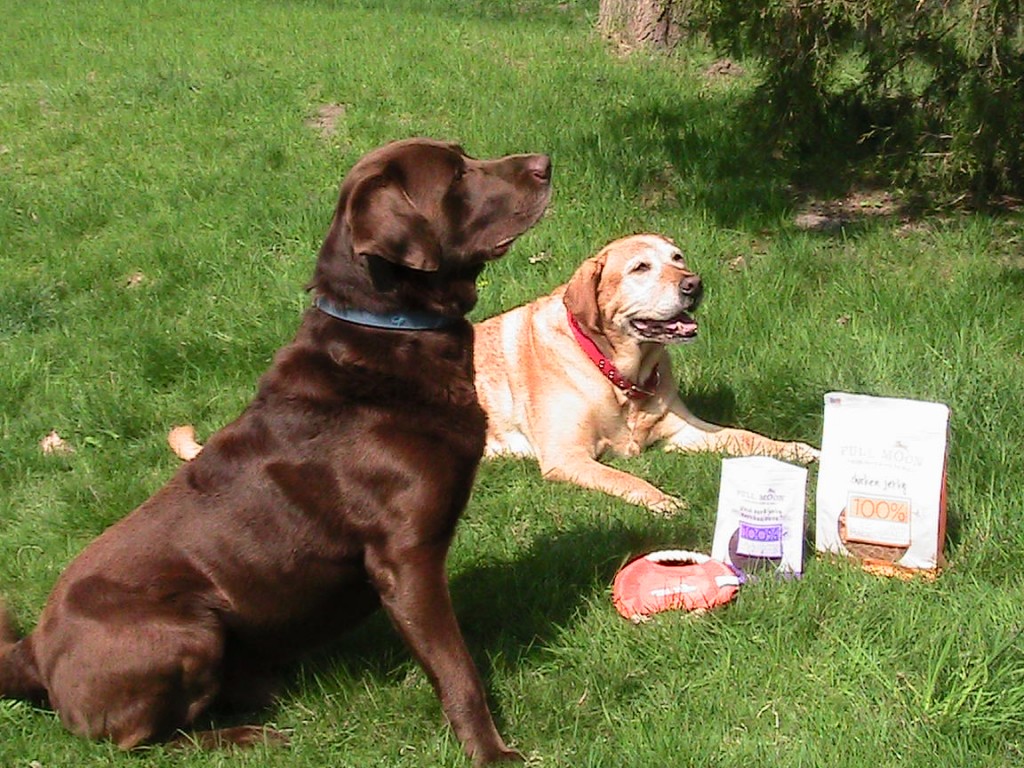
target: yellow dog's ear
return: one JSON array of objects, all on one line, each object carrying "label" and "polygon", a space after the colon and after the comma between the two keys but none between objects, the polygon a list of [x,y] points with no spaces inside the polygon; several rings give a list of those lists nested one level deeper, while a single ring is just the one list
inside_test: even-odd
[{"label": "yellow dog's ear", "polygon": [[575,318],[586,335],[603,335],[600,307],[598,301],[598,291],[605,261],[604,254],[602,253],[583,262],[570,279],[563,296],[563,302]]},{"label": "yellow dog's ear", "polygon": [[351,193],[346,212],[354,252],[359,255],[373,255],[399,265],[422,271],[437,271],[441,264],[441,247],[437,236],[427,219],[418,211],[398,180],[381,174],[364,179]]}]

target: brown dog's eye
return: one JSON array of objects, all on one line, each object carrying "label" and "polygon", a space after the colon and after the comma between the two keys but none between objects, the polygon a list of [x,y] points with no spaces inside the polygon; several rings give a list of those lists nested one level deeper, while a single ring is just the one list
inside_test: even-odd
[{"label": "brown dog's eye", "polygon": [[466,171],[465,167],[459,166],[455,171],[453,179],[453,183],[461,181],[464,177],[466,175]]}]

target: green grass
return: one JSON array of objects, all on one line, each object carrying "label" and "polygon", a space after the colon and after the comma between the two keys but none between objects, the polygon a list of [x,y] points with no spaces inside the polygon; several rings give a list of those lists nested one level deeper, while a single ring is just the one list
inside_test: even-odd
[{"label": "green grass", "polygon": [[[503,733],[539,766],[1011,766],[1024,761],[1024,580],[1019,560],[1024,547],[1024,356],[1024,222],[1017,216],[871,217],[828,235],[798,230],[786,161],[766,155],[740,115],[754,75],[722,82],[703,79],[711,53],[696,49],[669,63],[616,56],[592,31],[597,2],[204,2],[177,0],[13,3],[6,1],[0,57],[0,588],[29,630],[59,572],[95,535],[158,489],[177,465],[163,442],[169,426],[192,421],[203,438],[239,413],[274,351],[289,340],[307,298],[303,292],[344,171],[364,152],[390,139],[419,134],[457,140],[478,156],[542,150],[554,157],[556,193],[549,216],[482,277],[479,319],[528,300],[565,280],[577,264],[611,238],[637,231],[664,231],[682,244],[707,284],[700,343],[674,352],[680,388],[701,416],[818,444],[823,392],[834,389],[939,400],[951,405],[949,570],[935,583],[891,583],[810,554],[804,580],[747,586],[733,606],[708,616],[664,615],[642,628],[619,619],[608,598],[612,575],[628,555],[658,546],[710,549],[720,459],[650,454],[616,462],[690,502],[690,511],[665,519],[598,494],[541,482],[533,464],[506,460],[484,465],[451,554],[452,590],[465,633],[482,671]],[[243,753],[173,754],[159,747],[131,756],[68,736],[50,712],[0,701],[0,766],[409,766],[465,764],[424,676],[380,616],[296,670],[266,720],[294,732],[292,747]],[[304,124],[326,102],[346,105],[336,133],[325,140]],[[54,428],[76,449],[64,457],[42,456],[38,442]]]}]

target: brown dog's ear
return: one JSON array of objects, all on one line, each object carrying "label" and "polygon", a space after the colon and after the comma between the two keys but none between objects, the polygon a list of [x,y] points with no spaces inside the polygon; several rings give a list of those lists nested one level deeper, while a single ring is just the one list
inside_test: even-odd
[{"label": "brown dog's ear", "polygon": [[352,192],[348,202],[347,215],[354,250],[357,254],[377,256],[390,262],[421,271],[437,271],[441,264],[441,246],[429,222],[416,208],[399,183],[384,176],[376,176],[363,180]]},{"label": "brown dog's ear", "polygon": [[605,259],[599,255],[584,261],[570,279],[563,296],[563,302],[585,332],[597,335],[603,334],[598,296],[598,292]]}]

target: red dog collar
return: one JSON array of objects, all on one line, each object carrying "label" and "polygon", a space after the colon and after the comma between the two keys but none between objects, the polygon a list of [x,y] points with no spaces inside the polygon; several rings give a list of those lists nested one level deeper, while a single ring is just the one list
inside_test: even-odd
[{"label": "red dog collar", "polygon": [[657,365],[652,372],[650,377],[641,385],[636,384],[623,375],[615,366],[611,359],[604,355],[594,342],[584,334],[572,312],[567,309],[567,316],[569,325],[578,344],[606,377],[630,399],[643,399],[653,396],[660,379]]}]

